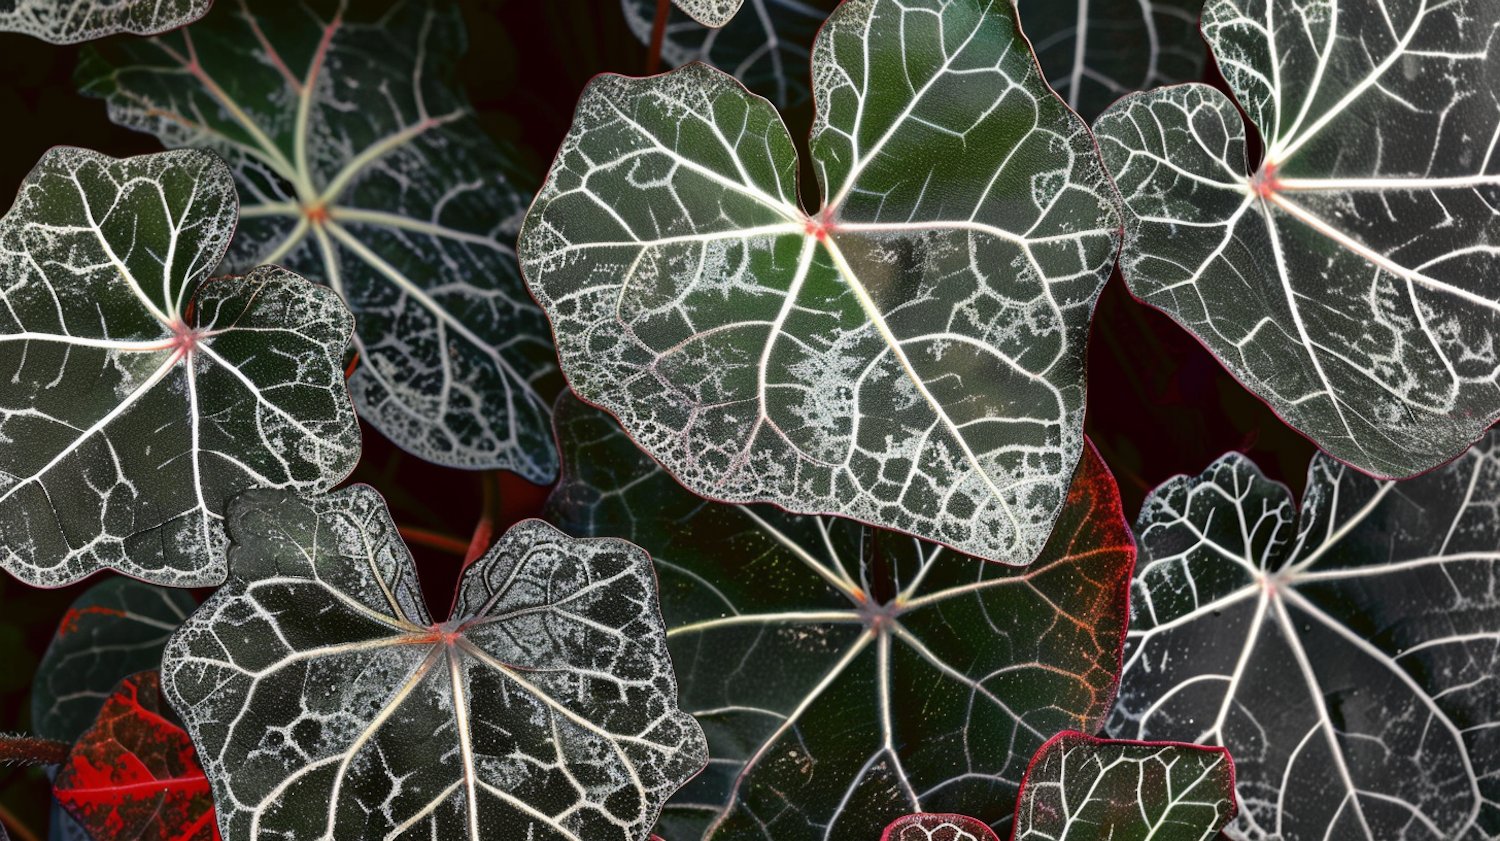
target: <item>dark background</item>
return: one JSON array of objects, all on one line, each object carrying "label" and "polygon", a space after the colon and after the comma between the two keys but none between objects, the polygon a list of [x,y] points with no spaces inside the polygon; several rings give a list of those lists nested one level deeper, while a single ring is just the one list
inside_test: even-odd
[{"label": "dark background", "polygon": [[[1101,297],[1090,338],[1087,431],[1119,481],[1127,519],[1134,519],[1147,492],[1174,474],[1199,472],[1225,451],[1244,451],[1272,478],[1286,483],[1300,496],[1313,447],[1228,375],[1199,343],[1162,314],[1133,300],[1116,271]],[[462,0],[471,45],[458,74],[487,131],[518,148],[521,166],[540,184],[552,155],[569,126],[572,110],[585,83],[598,72],[645,73],[648,53],[626,28],[617,0]],[[507,474],[485,475],[434,467],[402,454],[366,426],[364,456],[351,480],[372,483],[385,494],[398,521],[414,538],[417,530],[436,536],[413,546],[427,598],[436,617],[447,613],[466,546],[481,516],[488,513],[499,533],[512,522],[538,513],[548,491]],[[23,35],[0,33],[0,193],[9,196],[48,147],[78,145],[119,157],[161,150],[156,138],[117,127],[108,120],[103,101],[78,96],[71,79],[80,47],[50,45]],[[99,577],[55,591],[36,591],[0,574],[0,732],[25,731],[29,725],[29,687],[36,664],[69,604]],[[45,838],[48,788],[40,769],[0,767],[0,818],[16,841]],[[794,137],[803,144],[813,116],[810,103],[784,114]],[[804,150],[803,195],[816,201]]]}]

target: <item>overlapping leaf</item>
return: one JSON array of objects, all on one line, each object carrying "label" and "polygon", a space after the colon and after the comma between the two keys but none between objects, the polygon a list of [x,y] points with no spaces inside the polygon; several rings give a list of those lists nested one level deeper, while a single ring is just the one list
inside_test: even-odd
[{"label": "overlapping leaf", "polygon": [[66,613],[35,674],[32,690],[32,730],[41,737],[71,743],[94,722],[102,704],[124,677],[160,667],[162,651],[170,634],[185,620],[197,604],[186,591],[163,588],[123,578],[111,578],[97,584],[77,599]]},{"label": "overlapping leaf", "polygon": [[0,31],[24,33],[53,43],[68,44],[94,39],[121,32],[143,35],[160,33],[193,21],[206,12],[212,0],[8,0],[0,5]]},{"label": "overlapping leaf", "polygon": [[1063,839],[1106,839],[1116,841],[1204,841],[1216,835],[1235,813],[1234,771],[1228,753],[1221,748],[1104,740],[1073,732],[1059,734],[1038,751],[1024,781],[1018,804],[1013,841],[1059,841]]},{"label": "overlapping leaf", "polygon": [[1445,468],[1405,482],[1376,481],[1321,454],[1313,463],[1300,517],[1286,488],[1266,480],[1248,459],[1228,454],[1199,477],[1173,479],[1149,497],[1137,527],[1141,550],[1132,599],[1132,617],[1120,697],[1108,727],[1112,735],[1226,745],[1235,759],[1241,815],[1228,830],[1233,838],[1475,841],[1500,834],[1500,492],[1500,450],[1493,435]]},{"label": "overlapping leaf", "polygon": [[622,536],[649,550],[659,572],[668,643],[679,672],[684,707],[696,715],[710,737],[710,767],[669,802],[657,831],[668,841],[749,841],[874,838],[896,817],[915,811],[965,810],[996,826],[1009,823],[1023,772],[1035,749],[1061,728],[1097,729],[1113,696],[1133,549],[1113,481],[1097,456],[1087,450],[1057,530],[1037,563],[1024,571],[963,557],[947,549],[840,519],[793,516],[770,507],[708,503],[684,490],[640,451],[605,413],[566,397],[555,410],[565,474],[548,507],[553,518],[572,533]]},{"label": "overlapping leaf", "polygon": [[54,781],[54,791],[59,801],[95,841],[218,841],[210,788],[187,733],[164,716],[159,697],[159,676],[154,670],[125,678],[109,695],[93,724],[82,735]]},{"label": "overlapping leaf", "polygon": [[351,317],[335,296],[277,267],[260,267],[246,277],[203,282],[228,246],[235,222],[235,191],[228,170],[213,153],[184,150],[117,160],[82,149],[49,150],[25,181],[15,205],[0,222],[0,371],[0,566],[33,586],[60,586],[107,567],[156,583],[178,586],[218,584],[223,578],[221,513],[228,497],[250,487],[327,488],[350,472],[359,453],[359,434],[343,377],[342,359],[352,328]]},{"label": "overlapping leaf", "polygon": [[1086,0],[1077,4],[1052,0],[1016,0],[1020,19],[1049,83],[1071,107],[1090,121],[1124,94],[1200,79],[1206,54],[1197,26],[1204,0]]},{"label": "overlapping leaf", "polygon": [[87,54],[78,74],[83,92],[108,98],[112,120],[154,134],[169,146],[212,147],[232,163],[244,202],[241,231],[229,256],[230,266],[277,263],[332,286],[356,313],[358,365],[349,383],[360,414],[406,450],[450,467],[510,469],[535,482],[549,482],[557,469],[547,416],[557,371],[544,320],[521,283],[511,246],[527,199],[505,178],[511,163],[478,124],[450,77],[466,38],[457,8],[441,0],[335,2],[331,0],[227,0],[193,27],[148,41],[112,44]]},{"label": "overlapping leaf", "polygon": [[346,838],[531,839],[538,841],[644,841],[666,797],[705,762],[703,733],[691,717],[677,708],[677,692],[656,600],[656,581],[645,553],[619,540],[572,540],[539,520],[521,522],[463,574],[452,618],[437,625],[427,616],[412,562],[379,495],[364,485],[305,499],[275,491],[246,493],[230,511],[231,579],[171,638],[164,661],[165,689],[200,748],[225,837],[231,841]]},{"label": "overlapping leaf", "polygon": [[888,826],[879,841],[1000,841],[989,826],[975,819],[962,815],[921,813],[901,817]]},{"label": "overlapping leaf", "polygon": [[[694,61],[703,61],[735,76],[751,91],[784,108],[805,102],[810,93],[809,85],[811,46],[817,30],[837,4],[836,0],[749,0],[749,8],[718,29],[702,25],[675,8],[669,15],[661,45],[661,62],[673,68]],[[642,43],[650,45],[657,0],[620,0],[628,26]]]},{"label": "overlapping leaf", "polygon": [[1247,175],[1245,127],[1234,102],[1212,88],[1193,84],[1126,98],[1096,124],[1103,153],[1129,208],[1122,271],[1134,294],[1166,311],[1204,342],[1228,368],[1288,421],[1336,458],[1379,476],[1410,476],[1452,459],[1500,416],[1500,373],[1493,349],[1500,338],[1500,254],[1492,244],[1500,230],[1500,156],[1493,155],[1500,119],[1492,92],[1500,86],[1499,5],[1487,0],[1316,0],[1299,4],[1266,0],[1210,0],[1202,28],[1237,99],[1264,140],[1264,159]]},{"label": "overlapping leaf", "polygon": [[520,234],[521,262],[535,296],[549,312],[565,372],[578,394],[618,415],[631,435],[697,494],[734,502],[770,501],[797,512],[838,514],[934,540],[988,559],[1025,564],[1041,550],[1082,451],[1083,351],[1089,314],[1111,263],[1119,217],[1086,127],[1045,86],[1008,5],[974,0],[857,0],[841,5],[818,35],[812,62],[817,117],[810,144],[824,193],[824,209],[809,217],[797,204],[794,147],[774,108],[716,70],[698,64],[645,80],[599,76],[584,93],[573,126]]}]

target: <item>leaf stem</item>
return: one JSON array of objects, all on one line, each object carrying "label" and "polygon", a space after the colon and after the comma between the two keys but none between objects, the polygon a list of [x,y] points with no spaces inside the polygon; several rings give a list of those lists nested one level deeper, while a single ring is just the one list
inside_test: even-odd
[{"label": "leaf stem", "polygon": [[494,471],[486,471],[480,474],[480,480],[482,496],[481,515],[466,551],[462,567],[466,568],[486,552],[491,545],[496,523],[499,519],[501,500],[498,473]]},{"label": "leaf stem", "polygon": [[68,743],[19,734],[0,734],[0,764],[41,765],[57,765],[67,760],[73,746]]},{"label": "leaf stem", "polygon": [[469,550],[470,542],[448,535],[414,526],[398,525],[397,529],[400,536],[408,543],[422,546],[461,555],[465,555]]},{"label": "leaf stem", "polygon": [[0,823],[15,841],[40,841],[39,836],[23,823],[10,811],[0,804]]},{"label": "leaf stem", "polygon": [[661,53],[671,0],[657,0],[657,4],[653,24],[651,38],[647,60],[646,75],[653,75],[659,72],[661,61]]}]

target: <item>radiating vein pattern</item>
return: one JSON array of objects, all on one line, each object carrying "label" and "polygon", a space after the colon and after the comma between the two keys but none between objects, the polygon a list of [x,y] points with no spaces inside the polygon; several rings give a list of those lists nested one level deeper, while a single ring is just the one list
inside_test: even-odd
[{"label": "radiating vein pattern", "polygon": [[229,516],[231,579],[172,638],[163,663],[165,687],[195,740],[211,782],[225,841],[324,839],[529,839],[533,841],[644,841],[666,797],[705,763],[704,735],[692,718],[680,710],[648,557],[620,540],[573,540],[538,520],[521,522],[464,572],[451,619],[435,624],[427,615],[412,561],[379,495],[364,485],[305,499],[287,493],[257,492],[242,496]]},{"label": "radiating vein pattern", "polygon": [[244,277],[204,281],[223,255],[235,225],[235,190],[227,168],[212,152],[184,150],[117,160],[82,149],[49,150],[23,184],[16,203],[0,222],[0,508],[0,566],[33,586],[59,587],[105,568],[172,587],[215,585],[224,579],[222,512],[228,497],[254,486],[324,490],[348,474],[358,457],[360,438],[341,369],[353,322],[338,298],[281,269],[263,266]]},{"label": "radiating vein pattern", "polygon": [[196,602],[187,591],[154,586],[122,577],[112,577],[92,587],[70,606],[34,675],[31,698],[32,730],[43,738],[72,743],[93,723],[100,707],[120,680],[136,673],[159,668],[163,649],[169,636],[196,607]]},{"label": "radiating vein pattern", "polygon": [[459,10],[444,0],[290,0],[224,0],[198,24],[148,41],[115,43],[87,52],[78,75],[84,93],[107,98],[113,121],[157,135],[168,146],[210,147],[230,160],[243,199],[242,225],[227,258],[230,266],[277,263],[335,288],[356,315],[358,364],[349,382],[359,413],[405,450],[428,460],[455,467],[509,469],[534,482],[551,482],[557,467],[546,414],[559,380],[543,314],[525,292],[512,248],[527,199],[505,176],[514,170],[505,152],[483,131],[451,77],[466,42]]},{"label": "radiating vein pattern", "polygon": [[979,810],[975,817],[999,827],[1010,821],[1020,780],[1034,750],[1061,728],[1097,729],[1113,695],[1133,550],[1113,482],[1097,456],[1087,451],[1057,530],[1038,561],[1023,571],[957,555],[946,548],[835,518],[794,516],[770,507],[708,503],[685,490],[636,447],[608,414],[567,397],[554,410],[565,463],[562,482],[549,503],[549,516],[570,533],[623,536],[650,551],[660,580],[668,643],[678,670],[683,706],[698,718],[710,738],[710,766],[668,803],[656,832],[668,841],[808,841],[877,837],[898,816],[919,811]]},{"label": "radiating vein pattern", "polygon": [[1174,479],[1149,496],[1136,529],[1141,552],[1133,586],[1132,614],[1120,695],[1107,730],[1115,736],[1224,745],[1234,757],[1241,814],[1228,828],[1235,839],[1354,839],[1358,841],[1476,841],[1500,834],[1500,458],[1493,435],[1453,463],[1421,477],[1399,483],[1374,480],[1321,454],[1313,462],[1300,516],[1286,487],[1270,482],[1242,455],[1226,455],[1199,477]]},{"label": "radiating vein pattern", "polygon": [[774,108],[719,71],[697,63],[649,80],[599,76],[586,91],[552,170],[521,231],[521,263],[531,288],[549,315],[565,372],[578,394],[620,416],[628,432],[693,491],[733,503],[769,501],[801,513],[833,513],[909,533],[991,560],[1027,564],[1043,546],[1082,450],[1083,352],[1088,318],[1113,256],[1117,231],[1115,199],[1085,126],[1044,86],[1007,2],[855,0],[838,7],[814,45],[813,84],[818,113],[810,145],[824,194],[824,209],[810,216],[798,206],[794,146]]},{"label": "radiating vein pattern", "polygon": [[9,0],[0,5],[0,31],[24,33],[56,44],[70,44],[124,32],[140,35],[156,34],[188,23],[203,15],[213,0]]},{"label": "radiating vein pattern", "polygon": [[1124,94],[1200,79],[1206,54],[1197,26],[1203,0],[1017,0],[1020,19],[1050,85],[1076,111],[1090,121]]},{"label": "radiating vein pattern", "polygon": [[[781,109],[801,104],[809,98],[811,48],[816,32],[837,4],[835,0],[748,0],[745,9],[721,28],[704,27],[675,6],[670,12],[661,46],[661,61],[670,68],[701,60],[732,75],[753,92],[765,97]],[[642,43],[650,45],[657,0],[620,0],[628,26]]]},{"label": "radiating vein pattern", "polygon": [[1500,58],[1494,55],[1500,6],[1484,0],[1318,0],[1290,4],[1268,0],[1210,0],[1202,26],[1228,84],[1264,142],[1263,160],[1248,169],[1244,122],[1227,96],[1200,84],[1130,96],[1105,113],[1096,125],[1103,154],[1129,208],[1121,268],[1132,292],[1175,318],[1208,346],[1232,373],[1328,453],[1369,473],[1400,478],[1432,468],[1462,452],[1500,416],[1500,272],[1500,255],[1493,243],[1500,231],[1500,156]]},{"label": "radiating vein pattern", "polygon": [[1234,772],[1226,750],[1174,744],[1154,744],[1097,739],[1074,731],[1055,736],[1037,752],[1024,782],[1017,808],[1014,841],[1064,841],[1068,839],[1107,839],[1111,841],[1209,841],[1235,813]]}]

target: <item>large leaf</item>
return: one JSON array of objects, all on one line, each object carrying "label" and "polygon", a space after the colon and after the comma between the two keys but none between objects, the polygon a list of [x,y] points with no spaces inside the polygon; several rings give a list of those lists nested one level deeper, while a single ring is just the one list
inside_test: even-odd
[{"label": "large leaf", "polygon": [[707,503],[680,487],[635,446],[607,414],[566,397],[554,411],[566,469],[548,508],[565,530],[624,536],[651,552],[661,579],[662,607],[685,708],[695,713],[710,737],[710,768],[669,802],[657,831],[669,841],[748,839],[779,841],[875,838],[894,817],[917,811],[964,811],[997,826],[1009,823],[1021,778],[1034,751],[1061,728],[1097,729],[1114,694],[1133,548],[1113,481],[1097,455],[1087,450],[1056,531],[1036,564],[1020,570],[957,555],[950,550],[841,519],[793,516],[771,507]]},{"label": "large leaf", "polygon": [[180,26],[198,18],[207,11],[212,0],[8,0],[0,4],[0,31],[25,33],[53,43],[68,44],[99,38],[116,33],[155,34]]},{"label": "large leaf", "polygon": [[1204,0],[1085,0],[1076,4],[1054,0],[1016,0],[1020,18],[1050,84],[1074,110],[1091,120],[1124,94],[1201,78],[1206,52],[1196,26]]},{"label": "large leaf", "polygon": [[159,136],[166,145],[210,147],[230,160],[244,200],[241,230],[228,258],[230,266],[276,263],[333,286],[356,314],[358,364],[349,384],[360,414],[408,452],[457,468],[507,468],[534,482],[551,482],[557,467],[546,414],[556,365],[542,315],[521,285],[512,246],[526,199],[504,176],[511,164],[477,122],[451,77],[466,40],[458,9],[445,2],[261,0],[253,5],[227,0],[190,28],[151,40],[115,43],[86,53],[78,75],[83,92],[107,98],[114,121]]},{"label": "large leaf", "polygon": [[1234,768],[1225,749],[1096,739],[1080,732],[1065,732],[1051,739],[1036,755],[1024,781],[1019,799],[1013,841],[1057,841],[1068,838],[1119,841],[1209,841],[1235,814]]},{"label": "large leaf", "polygon": [[185,620],[197,604],[185,591],[162,588],[119,577],[100,582],[77,599],[66,613],[35,674],[31,698],[32,730],[41,737],[71,743],[94,722],[100,708],[121,680],[136,673],[159,668],[164,647],[170,634]]},{"label": "large leaf", "polygon": [[102,706],[96,721],[80,738],[54,780],[54,793],[70,814],[97,841],[217,841],[210,787],[186,732],[165,717],[159,699],[159,677],[153,670],[121,680]]},{"label": "large leaf", "polygon": [[[661,61],[671,68],[699,60],[731,73],[751,91],[784,108],[804,102],[809,95],[811,45],[817,30],[837,4],[836,0],[749,0],[749,8],[717,30],[700,24],[675,7],[669,15],[661,45]],[[642,43],[650,45],[657,0],[620,0],[628,26]]]},{"label": "large leaf", "polygon": [[1117,229],[1115,200],[1085,126],[1046,87],[1007,4],[972,0],[853,0],[838,8],[818,35],[813,57],[817,118],[811,142],[825,206],[811,217],[796,204],[796,154],[775,109],[720,72],[700,64],[648,79],[597,77],[583,94],[573,126],[520,234],[521,263],[534,293],[550,315],[565,373],[578,394],[620,416],[628,432],[694,492],[730,502],[770,501],[796,512],[838,514],[934,540],[988,559],[1024,564],[1038,553],[1062,507],[1082,447],[1084,343],[1091,309],[1111,264]]},{"label": "large leaf", "polygon": [[1197,478],[1175,478],[1149,496],[1137,527],[1142,552],[1133,587],[1132,616],[1120,698],[1108,726],[1111,735],[1226,745],[1235,758],[1241,814],[1229,831],[1236,838],[1474,841],[1500,834],[1500,528],[1500,443],[1492,436],[1450,466],[1406,482],[1377,481],[1321,455],[1313,462],[1300,517],[1287,488],[1264,479],[1252,463],[1235,453],[1224,457]]},{"label": "large leaf", "polygon": [[882,835],[880,841],[1000,841],[989,826],[975,819],[963,815],[922,813],[903,816],[888,826]]},{"label": "large leaf", "polygon": [[1230,371],[1333,457],[1380,476],[1410,476],[1455,457],[1500,416],[1493,347],[1500,338],[1500,260],[1490,243],[1500,232],[1500,157],[1491,153],[1500,119],[1489,92],[1500,85],[1500,61],[1492,59],[1500,5],[1488,0],[1321,0],[1296,4],[1268,0],[1211,0],[1202,27],[1229,85],[1265,143],[1263,162],[1247,175],[1245,126],[1233,101],[1205,85],[1188,85],[1129,97],[1104,114],[1096,124],[1103,153],[1129,207],[1122,271],[1134,294],[1169,313],[1208,346]]},{"label": "large leaf", "polygon": [[572,540],[539,520],[521,522],[463,574],[452,618],[438,625],[428,617],[411,560],[379,495],[364,485],[306,500],[276,491],[245,494],[230,511],[231,579],[173,636],[163,662],[167,692],[203,754],[224,836],[228,841],[407,838],[555,841],[644,841],[665,799],[706,761],[703,733],[691,717],[677,708],[677,691],[657,604],[655,577],[645,553],[619,540]]},{"label": "large leaf", "polygon": [[353,322],[338,298],[277,267],[260,267],[245,277],[203,282],[228,246],[236,219],[235,189],[226,166],[208,151],[185,150],[118,160],[81,149],[49,150],[23,184],[18,199],[0,223],[0,371],[0,565],[32,586],[57,587],[107,567],[173,587],[211,585],[224,580],[221,513],[228,497],[254,486],[324,490],[348,474],[359,455],[359,435],[341,367]]}]

